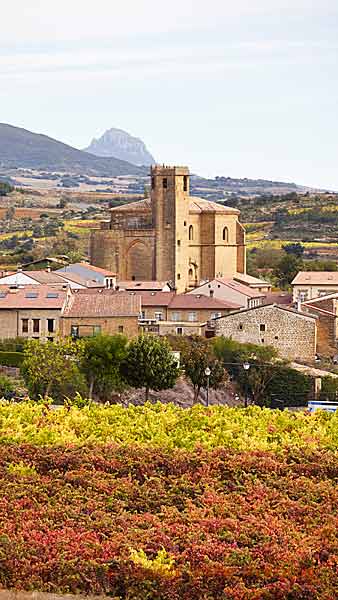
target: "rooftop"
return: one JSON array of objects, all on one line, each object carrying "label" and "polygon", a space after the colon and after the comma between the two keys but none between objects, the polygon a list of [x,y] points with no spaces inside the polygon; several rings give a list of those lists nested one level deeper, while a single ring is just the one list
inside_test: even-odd
[{"label": "rooftop", "polygon": [[64,317],[80,318],[91,317],[120,317],[139,316],[141,308],[141,300],[139,295],[133,295],[121,292],[113,294],[106,294],[98,292],[89,294],[81,293],[76,293],[71,296],[67,305],[64,309],[62,315]]},{"label": "rooftop", "polygon": [[130,280],[128,281],[117,281],[117,285],[120,290],[124,290],[135,291],[139,290],[150,291],[157,291],[161,292],[167,285],[168,287],[168,282],[162,281],[136,281]]},{"label": "rooftop", "polygon": [[67,291],[57,289],[43,284],[41,285],[27,285],[23,287],[14,288],[13,286],[4,285],[0,285],[0,309],[56,309],[61,310],[65,302]]},{"label": "rooftop", "polygon": [[[251,288],[247,285],[238,282],[230,278],[217,278],[213,281],[232,289],[237,291],[242,294],[250,298],[261,298],[266,295],[256,290]],[[214,282],[209,282],[212,283]]]},{"label": "rooftop", "polygon": [[[213,201],[206,200],[195,196],[189,196],[189,209],[191,213],[196,214],[194,213],[210,212],[228,214],[234,214],[239,215],[240,211],[232,207],[219,204]],[[111,209],[111,213],[127,213],[131,212],[136,213],[151,213],[151,198],[147,198],[142,200],[122,205]]]},{"label": "rooftop", "polygon": [[292,285],[338,285],[338,272],[333,271],[300,271],[296,276],[292,282]]},{"label": "rooftop", "polygon": [[233,310],[237,310],[241,308],[238,304],[201,294],[179,294],[174,296],[168,307],[170,309],[193,309],[197,310],[199,309],[222,310],[228,309]]},{"label": "rooftop", "polygon": [[243,273],[236,273],[233,278],[235,280],[246,285],[258,287],[262,287],[266,286],[271,287],[271,283],[265,281],[247,274]]}]

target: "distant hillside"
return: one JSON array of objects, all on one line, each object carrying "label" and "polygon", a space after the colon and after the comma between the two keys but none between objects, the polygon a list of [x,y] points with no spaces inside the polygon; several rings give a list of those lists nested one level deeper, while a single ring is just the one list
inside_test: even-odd
[{"label": "distant hillside", "polygon": [[100,157],[114,157],[131,163],[140,166],[144,165],[148,166],[156,163],[154,158],[148,151],[144,142],[140,139],[132,136],[128,133],[122,130],[114,128],[109,129],[98,139],[94,138],[89,147],[84,150],[85,151]]},{"label": "distant hillside", "polygon": [[96,176],[144,175],[147,170],[116,158],[100,158],[83,151],[79,150],[47,136],[33,133],[29,131],[6,124],[0,124],[0,168],[24,168],[49,171],[55,171]]}]

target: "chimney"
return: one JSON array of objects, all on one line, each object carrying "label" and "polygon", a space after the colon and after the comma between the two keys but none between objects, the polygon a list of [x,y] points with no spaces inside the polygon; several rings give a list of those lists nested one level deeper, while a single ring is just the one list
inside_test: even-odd
[{"label": "chimney", "polygon": [[210,298],[213,298],[214,296],[214,290],[210,289],[209,294],[210,294]]}]

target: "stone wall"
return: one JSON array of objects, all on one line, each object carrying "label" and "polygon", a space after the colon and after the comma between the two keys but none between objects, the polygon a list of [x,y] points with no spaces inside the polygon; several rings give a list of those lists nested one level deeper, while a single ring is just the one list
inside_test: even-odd
[{"label": "stone wall", "polygon": [[101,333],[103,334],[114,335],[120,333],[130,338],[138,335],[138,317],[119,317],[95,317],[87,318],[83,317],[79,318],[73,317],[62,317],[60,321],[60,335],[66,337],[71,335],[72,326],[78,326],[80,338],[93,335],[94,329],[96,327],[101,327]]},{"label": "stone wall", "polygon": [[317,338],[317,324],[316,319],[287,310],[274,305],[270,305],[239,312],[216,320],[216,336],[230,337],[240,343],[251,343],[259,345],[270,345],[276,348],[282,357],[296,361],[311,362],[315,359]]}]

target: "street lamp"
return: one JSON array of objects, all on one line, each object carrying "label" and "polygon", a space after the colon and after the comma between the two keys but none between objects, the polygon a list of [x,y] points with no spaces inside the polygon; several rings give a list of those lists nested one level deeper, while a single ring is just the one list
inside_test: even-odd
[{"label": "street lamp", "polygon": [[207,385],[206,389],[207,393],[206,402],[206,406],[209,406],[209,383],[210,379],[211,371],[209,367],[206,367],[205,370],[205,375],[207,379]]},{"label": "street lamp", "polygon": [[[246,360],[243,364],[243,368],[247,373],[249,370],[251,365]],[[247,385],[247,381],[246,383],[245,401],[244,407],[245,406],[246,409],[248,406],[248,402]]]}]

